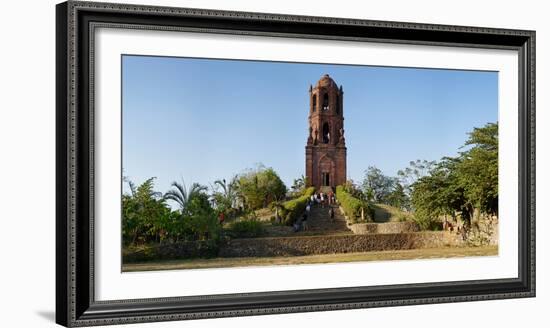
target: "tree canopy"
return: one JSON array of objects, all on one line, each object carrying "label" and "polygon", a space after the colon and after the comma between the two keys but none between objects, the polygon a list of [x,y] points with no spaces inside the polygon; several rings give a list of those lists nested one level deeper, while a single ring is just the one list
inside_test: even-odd
[{"label": "tree canopy", "polygon": [[431,169],[427,175],[420,178],[411,185],[412,190],[411,198],[416,217],[427,224],[442,215],[454,215],[459,212],[468,222],[475,217],[475,213],[498,214],[498,123],[488,123],[484,127],[476,128],[471,132],[462,149],[466,149],[456,157],[445,157]]},{"label": "tree canopy", "polygon": [[246,206],[251,209],[257,209],[268,206],[273,201],[282,199],[286,196],[287,188],[276,172],[271,168],[261,165],[256,168],[249,171],[239,176],[238,180],[239,190]]}]

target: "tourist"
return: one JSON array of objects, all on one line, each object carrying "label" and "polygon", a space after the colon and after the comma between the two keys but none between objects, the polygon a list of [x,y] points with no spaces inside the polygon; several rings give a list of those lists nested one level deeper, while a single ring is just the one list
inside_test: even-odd
[{"label": "tourist", "polygon": [[310,204],[308,203],[306,207],[306,212],[308,216],[309,216],[311,208]]},{"label": "tourist", "polygon": [[308,217],[308,213],[306,212],[305,211],[302,217],[302,226],[304,231],[307,231],[308,229],[307,221]]},{"label": "tourist", "polygon": [[315,196],[313,193],[310,198],[311,204],[314,204],[315,200]]},{"label": "tourist", "polygon": [[298,232],[300,230],[300,226],[298,222],[295,222],[293,225],[293,232]]},{"label": "tourist", "polygon": [[323,193],[321,192],[320,194],[321,204],[324,209],[325,203],[325,198]]},{"label": "tourist", "polygon": [[331,221],[334,221],[334,208],[331,206],[330,205],[329,214]]}]

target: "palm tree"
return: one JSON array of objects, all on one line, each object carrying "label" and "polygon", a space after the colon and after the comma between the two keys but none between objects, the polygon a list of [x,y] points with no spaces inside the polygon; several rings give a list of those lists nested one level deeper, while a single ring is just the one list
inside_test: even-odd
[{"label": "palm tree", "polygon": [[282,217],[281,219],[280,213],[284,208],[284,202],[281,200],[277,200],[271,203],[271,207],[274,211],[275,209],[275,216],[277,224],[282,222]]},{"label": "palm tree", "polygon": [[306,177],[302,174],[299,178],[293,180],[293,184],[291,187],[291,188],[294,193],[298,193],[300,192],[307,186],[308,182]]},{"label": "palm tree", "polygon": [[197,183],[193,183],[190,189],[187,188],[183,180],[181,184],[175,181],[171,185],[173,189],[170,190],[164,194],[164,199],[169,200],[176,202],[179,206],[182,214],[186,212],[191,200],[207,190],[207,187],[201,185]]},{"label": "palm tree", "polygon": [[[215,189],[215,195],[222,198],[222,202],[225,202],[228,206],[233,208],[237,205],[238,191],[238,187],[237,176],[234,176],[228,184],[225,179],[219,180],[214,181]],[[221,191],[218,190],[221,189]]]}]

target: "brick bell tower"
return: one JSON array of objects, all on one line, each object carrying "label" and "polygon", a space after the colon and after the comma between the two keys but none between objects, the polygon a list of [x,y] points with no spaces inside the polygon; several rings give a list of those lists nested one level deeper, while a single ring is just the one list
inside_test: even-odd
[{"label": "brick bell tower", "polygon": [[305,148],[306,160],[306,175],[309,186],[314,186],[316,190],[329,189],[325,187],[332,187],[334,191],[336,186],[346,183],[346,154],[347,150],[345,144],[343,121],[343,90],[342,86],[338,87],[334,80],[326,73],[317,83],[314,87],[310,85],[309,93],[310,101],[310,106],[308,119],[309,123],[309,134]]}]

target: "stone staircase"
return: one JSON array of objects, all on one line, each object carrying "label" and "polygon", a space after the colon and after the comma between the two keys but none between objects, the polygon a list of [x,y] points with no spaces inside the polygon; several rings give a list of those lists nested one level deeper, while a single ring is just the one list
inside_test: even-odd
[{"label": "stone staircase", "polygon": [[334,192],[335,191],[331,188],[333,187],[327,186],[321,186],[318,191],[318,192],[325,193],[323,194],[327,195]]},{"label": "stone staircase", "polygon": [[[310,216],[307,221],[308,225],[308,230],[301,233],[308,234],[321,234],[346,233],[351,233],[351,231],[347,226],[346,221],[343,215],[340,210],[336,205],[326,205],[323,208],[321,204],[317,204],[311,207]],[[335,219],[331,220],[329,214],[329,207],[331,206],[334,208],[334,218]]]}]

